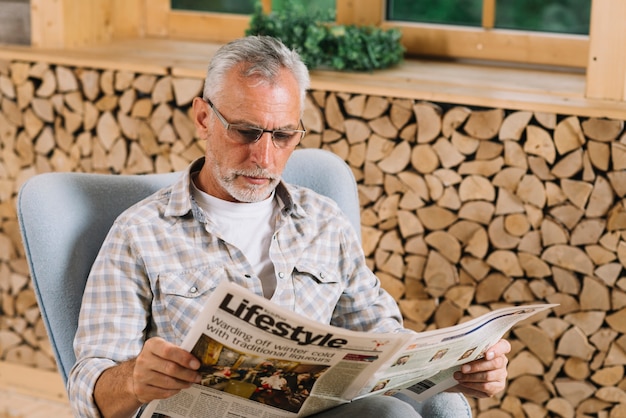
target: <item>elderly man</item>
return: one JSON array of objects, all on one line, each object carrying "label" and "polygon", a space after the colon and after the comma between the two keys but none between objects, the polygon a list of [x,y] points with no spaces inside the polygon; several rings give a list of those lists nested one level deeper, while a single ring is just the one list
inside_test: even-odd
[{"label": "elderly man", "polygon": [[[194,162],[175,184],[162,190],[127,210],[117,219],[105,241],[87,283],[75,343],[77,361],[68,381],[71,402],[77,416],[130,417],[151,400],[170,397],[200,380],[199,360],[178,346],[214,288],[223,280],[231,280],[293,311],[318,321],[360,331],[385,332],[403,331],[401,315],[394,300],[380,286],[379,281],[367,267],[356,232],[334,202],[307,189],[283,183],[280,178],[287,161],[305,133],[301,118],[310,75],[298,55],[271,37],[245,37],[221,47],[209,65],[202,98],[193,99],[194,120],[199,137],[207,144],[204,158]],[[488,351],[484,359],[467,364],[457,376],[456,391],[479,397],[491,396],[505,387],[508,342],[502,340]],[[361,416],[417,417],[419,407],[395,397],[378,396],[358,401],[318,414],[325,417],[355,415]]]}]

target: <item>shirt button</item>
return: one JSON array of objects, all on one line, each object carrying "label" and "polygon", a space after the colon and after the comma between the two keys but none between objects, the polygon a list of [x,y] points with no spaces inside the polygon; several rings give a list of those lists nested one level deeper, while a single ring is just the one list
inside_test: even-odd
[{"label": "shirt button", "polygon": [[323,278],[324,278],[324,273],[322,272],[320,272],[320,277]]},{"label": "shirt button", "polygon": [[284,274],[283,272],[279,272],[278,274],[279,278],[282,278],[280,279],[284,278]]},{"label": "shirt button", "polygon": [[198,291],[197,287],[193,286],[194,287],[191,287],[189,291],[191,292],[189,293],[193,293],[192,294],[197,292]]}]

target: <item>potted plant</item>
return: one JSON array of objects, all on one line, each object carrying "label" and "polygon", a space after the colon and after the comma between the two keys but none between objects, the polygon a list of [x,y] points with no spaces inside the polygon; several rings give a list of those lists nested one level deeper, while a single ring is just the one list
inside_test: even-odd
[{"label": "potted plant", "polygon": [[309,69],[322,68],[350,71],[371,71],[391,67],[402,61],[405,50],[400,42],[401,34],[396,28],[386,30],[373,26],[339,25],[334,23],[334,9],[326,11],[307,11],[300,5],[288,0],[283,9],[264,14],[260,3],[256,4],[246,35],[266,35],[278,38],[287,46],[297,51]]}]

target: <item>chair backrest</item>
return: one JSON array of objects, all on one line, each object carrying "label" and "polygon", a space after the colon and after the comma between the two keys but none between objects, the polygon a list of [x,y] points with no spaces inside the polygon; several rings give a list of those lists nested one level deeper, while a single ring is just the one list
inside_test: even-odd
[{"label": "chair backrest", "polygon": [[[123,210],[159,189],[173,183],[181,173],[138,175],[114,175],[75,173],[48,173],[35,176],[27,181],[20,190],[17,206],[17,214],[27,259],[36,296],[61,376],[66,383],[69,371],[75,362],[73,343],[83,292],[88,274],[103,241],[114,220]],[[283,174],[287,182],[308,187],[335,200],[350,219],[356,229],[360,234],[360,213],[356,183],[351,170],[343,160],[328,151],[316,149],[300,149],[293,153]]]}]

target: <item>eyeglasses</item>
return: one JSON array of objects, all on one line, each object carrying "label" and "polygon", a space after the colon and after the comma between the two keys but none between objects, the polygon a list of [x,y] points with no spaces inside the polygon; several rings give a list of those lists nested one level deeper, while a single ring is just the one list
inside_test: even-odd
[{"label": "eyeglasses", "polygon": [[[269,130],[242,124],[232,124],[228,122],[209,99],[204,99],[208,104],[229,134],[231,139],[240,144],[252,144],[258,141],[265,132],[270,133],[272,141],[276,147],[282,149],[295,147],[305,135],[306,131],[305,129],[285,129]],[[298,123],[304,128],[302,120]]]}]

